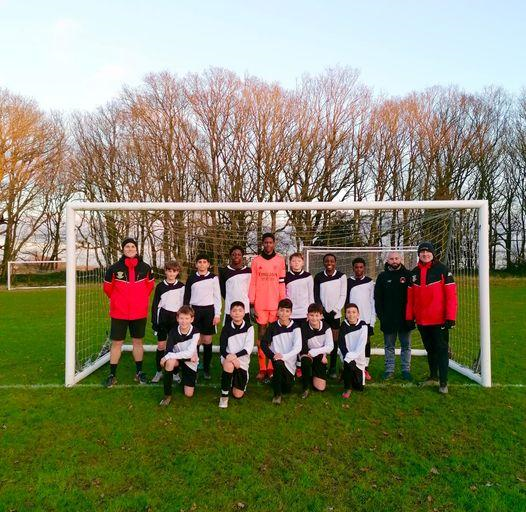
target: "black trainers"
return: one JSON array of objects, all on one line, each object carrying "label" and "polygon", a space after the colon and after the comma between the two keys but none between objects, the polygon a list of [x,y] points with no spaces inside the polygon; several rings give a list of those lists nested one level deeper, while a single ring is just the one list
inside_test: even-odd
[{"label": "black trainers", "polygon": [[136,373],[134,378],[135,382],[137,382],[142,385],[145,384],[147,384],[147,377],[145,373],[141,371]]},{"label": "black trainers", "polygon": [[106,388],[112,388],[117,382],[117,380],[115,376],[111,374],[110,374],[103,383],[103,386]]}]

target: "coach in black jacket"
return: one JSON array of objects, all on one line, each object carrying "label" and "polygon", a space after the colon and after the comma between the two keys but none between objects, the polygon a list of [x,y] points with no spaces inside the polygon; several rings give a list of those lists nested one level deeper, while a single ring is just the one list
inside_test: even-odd
[{"label": "coach in black jacket", "polygon": [[388,256],[384,271],[379,274],[375,282],[374,296],[376,313],[380,321],[381,329],[384,335],[385,359],[385,371],[383,376],[385,380],[393,378],[395,367],[395,347],[397,335],[400,340],[401,351],[402,377],[407,381],[413,380],[410,373],[411,351],[411,329],[415,329],[413,323],[405,321],[405,314],[407,299],[407,289],[410,282],[411,272],[404,267],[401,261],[401,255],[397,252],[391,252]]}]

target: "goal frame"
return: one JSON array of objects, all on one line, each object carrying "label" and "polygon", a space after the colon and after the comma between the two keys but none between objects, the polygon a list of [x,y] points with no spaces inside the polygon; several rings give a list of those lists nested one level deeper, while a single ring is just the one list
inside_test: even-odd
[{"label": "goal frame", "polygon": [[107,362],[109,353],[88,369],[75,376],[76,293],[76,211],[103,211],[114,210],[137,211],[225,211],[287,211],[310,210],[397,210],[420,209],[428,210],[461,209],[478,209],[479,234],[478,247],[478,259],[480,346],[480,360],[481,368],[480,377],[450,359],[450,367],[476,381],[484,387],[491,387],[491,362],[489,260],[489,225],[488,202],[484,200],[442,200],[438,201],[396,201],[290,202],[197,202],[193,203],[179,202],[91,202],[71,201],[66,204],[66,321],[65,344],[65,386],[72,386]]},{"label": "goal frame", "polygon": [[7,261],[7,290],[10,291],[14,290],[41,289],[62,288],[66,288],[66,285],[61,285],[39,286],[34,287],[30,286],[18,286],[13,288],[11,284],[12,272],[12,266],[16,264],[17,265],[44,264],[52,263],[59,264],[64,264],[67,262],[63,260],[34,260],[30,261],[18,260]]}]

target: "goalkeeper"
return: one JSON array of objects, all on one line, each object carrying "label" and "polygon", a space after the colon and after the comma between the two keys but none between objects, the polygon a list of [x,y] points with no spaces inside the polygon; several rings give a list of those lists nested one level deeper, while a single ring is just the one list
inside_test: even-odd
[{"label": "goalkeeper", "polygon": [[275,252],[275,236],[271,233],[265,233],[262,237],[263,251],[252,261],[251,270],[251,277],[249,289],[249,300],[254,310],[254,314],[258,327],[258,340],[257,338],[259,371],[256,377],[257,381],[263,381],[271,378],[273,373],[272,360],[266,360],[265,355],[260,346],[261,341],[264,337],[269,325],[277,320],[278,305],[279,301],[285,298],[285,278],[286,270],[284,258]]}]

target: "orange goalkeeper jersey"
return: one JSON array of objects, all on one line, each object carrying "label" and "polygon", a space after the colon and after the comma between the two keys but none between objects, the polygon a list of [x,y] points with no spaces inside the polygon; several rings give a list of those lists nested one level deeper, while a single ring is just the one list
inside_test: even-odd
[{"label": "orange goalkeeper jersey", "polygon": [[256,312],[264,310],[270,311],[274,311],[278,309],[278,302],[286,296],[285,289],[285,276],[286,272],[285,261],[281,255],[275,254],[272,258],[267,259],[261,255],[257,256],[252,262],[251,269],[251,278],[249,290],[249,297],[250,303],[254,305]]}]

